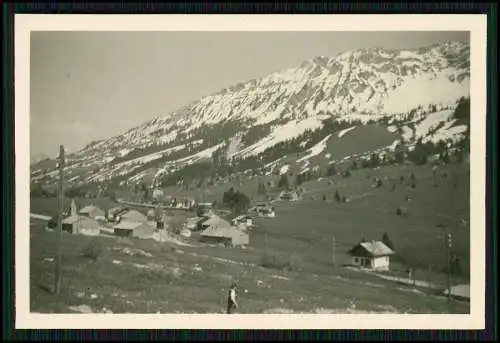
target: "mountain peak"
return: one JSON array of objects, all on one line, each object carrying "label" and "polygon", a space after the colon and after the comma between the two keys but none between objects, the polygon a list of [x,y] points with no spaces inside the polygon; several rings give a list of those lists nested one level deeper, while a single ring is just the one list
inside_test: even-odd
[{"label": "mountain peak", "polygon": [[294,67],[280,70],[263,77],[241,82],[188,104],[169,114],[146,122],[122,134],[92,145],[74,155],[81,165],[101,166],[100,172],[81,175],[81,180],[97,180],[128,175],[134,180],[139,179],[148,170],[157,177],[209,158],[222,146],[231,146],[231,156],[241,159],[252,157],[304,133],[321,129],[326,121],[331,122],[377,121],[384,118],[401,117],[417,110],[432,108],[449,108],[456,105],[458,99],[469,96],[469,57],[468,44],[460,41],[449,41],[429,47],[406,49],[390,49],[379,47],[369,47],[352,50],[332,56],[315,56]]}]

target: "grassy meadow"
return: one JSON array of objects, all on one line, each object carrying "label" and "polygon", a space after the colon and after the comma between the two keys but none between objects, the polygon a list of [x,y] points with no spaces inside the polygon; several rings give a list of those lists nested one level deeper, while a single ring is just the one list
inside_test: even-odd
[{"label": "grassy meadow", "polygon": [[[461,258],[464,274],[453,276],[453,284],[468,283],[469,240],[469,177],[467,164],[451,164],[439,168],[433,177],[432,166],[385,166],[376,170],[362,169],[354,171],[349,178],[336,177],[304,183],[305,192],[300,202],[275,202],[277,218],[258,218],[250,238],[250,245],[246,250],[203,246],[192,240],[192,246],[179,246],[147,240],[118,240],[113,238],[64,235],[63,293],[57,296],[51,293],[54,264],[50,259],[54,257],[56,249],[56,234],[45,230],[45,223],[32,219],[30,248],[31,264],[31,310],[38,312],[70,312],[69,306],[86,304],[94,311],[128,312],[132,313],[177,312],[221,313],[225,305],[226,289],[233,277],[240,280],[240,313],[263,313],[277,311],[315,312],[322,308],[334,312],[354,312],[358,311],[428,313],[469,313],[469,304],[457,301],[448,304],[443,297],[435,295],[436,291],[383,279],[374,274],[351,270],[341,266],[348,261],[347,251],[361,240],[380,240],[386,231],[394,245],[396,254],[391,260],[391,275],[399,275],[410,266],[417,267],[415,277],[443,288],[446,280],[443,270],[445,233],[453,234],[453,252]],[[205,193],[207,200],[221,200],[223,192],[232,186],[256,199],[259,177],[253,177],[240,184],[211,186],[209,194],[204,190],[191,191],[190,197]],[[30,212],[48,215],[56,214],[56,199],[32,199]],[[283,260],[294,259],[296,267],[289,270],[261,267],[265,254],[277,256]],[[103,208],[116,205],[108,199],[78,200],[82,205],[92,201]],[[147,251],[151,256],[129,256],[119,249],[126,248]],[[96,259],[84,256],[89,245],[97,247]],[[181,197],[188,192],[170,188],[165,190],[166,194]],[[334,202],[335,191],[349,200],[345,203]],[[383,178],[383,186],[373,187],[375,177]],[[405,207],[405,216],[395,215],[398,207]],[[332,240],[335,236],[335,267],[332,262],[333,257]],[[460,219],[468,220],[465,227],[457,225]],[[411,172],[415,175],[415,182],[409,182]]]}]

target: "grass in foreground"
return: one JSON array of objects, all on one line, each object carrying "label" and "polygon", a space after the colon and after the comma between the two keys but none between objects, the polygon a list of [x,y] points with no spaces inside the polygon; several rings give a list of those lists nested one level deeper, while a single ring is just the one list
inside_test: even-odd
[{"label": "grass in foreground", "polygon": [[[30,277],[31,297],[31,312],[72,312],[71,306],[87,305],[95,312],[102,312],[104,308],[115,313],[222,313],[225,306],[227,288],[232,278],[237,277],[240,283],[240,313],[263,313],[277,307],[306,312],[321,308],[334,309],[345,313],[354,309],[358,311],[425,313],[468,313],[469,307],[467,303],[453,302],[449,305],[444,298],[427,295],[417,290],[372,276],[347,270],[343,268],[325,268],[314,273],[303,270],[288,272],[259,267],[259,261],[262,251],[253,248],[246,251],[209,248],[175,248],[169,244],[145,240],[118,240],[113,238],[64,235],[62,292],[58,295],[52,294],[53,277],[57,235],[44,229],[43,223],[36,223],[31,228],[31,273]],[[126,251],[144,251],[151,256],[129,256]],[[97,256],[84,254],[90,245],[96,247]]]}]

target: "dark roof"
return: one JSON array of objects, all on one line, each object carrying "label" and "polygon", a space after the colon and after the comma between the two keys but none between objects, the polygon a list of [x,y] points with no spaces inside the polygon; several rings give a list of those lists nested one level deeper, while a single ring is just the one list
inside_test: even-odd
[{"label": "dark roof", "polygon": [[373,257],[377,257],[393,255],[394,251],[388,247],[381,241],[373,241],[369,242],[362,242],[357,245],[349,251],[350,254],[356,256],[361,254],[359,253],[363,251]]}]

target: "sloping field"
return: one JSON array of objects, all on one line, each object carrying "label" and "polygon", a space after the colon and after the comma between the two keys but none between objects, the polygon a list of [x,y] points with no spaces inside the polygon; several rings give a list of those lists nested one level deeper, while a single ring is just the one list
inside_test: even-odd
[{"label": "sloping field", "polygon": [[[322,273],[311,273],[307,271],[289,272],[263,268],[254,263],[258,258],[260,251],[185,247],[173,249],[171,244],[151,241],[127,240],[99,237],[94,238],[64,234],[63,268],[62,273],[62,291],[60,295],[52,294],[54,259],[57,235],[44,229],[42,224],[35,222],[31,229],[30,260],[31,312],[102,312],[125,313],[223,313],[225,305],[227,288],[232,278],[238,278],[240,287],[239,301],[241,313],[261,313],[274,312],[280,308],[298,312],[313,312],[318,310],[347,313],[372,311],[379,312],[439,313],[443,312],[464,313],[469,312],[467,304],[455,302],[449,305],[443,297],[432,296],[411,288],[371,276],[339,268],[324,269]],[[90,259],[88,253],[91,249],[98,256],[97,260]]]},{"label": "sloping field", "polygon": [[[328,185],[328,179],[310,182],[304,185],[306,190],[302,200],[298,202],[277,202],[277,219],[260,219],[252,237],[254,245],[264,246],[266,237],[268,246],[274,249],[292,252],[296,251],[312,263],[326,264],[332,259],[332,236],[336,237],[338,261],[347,261],[346,251],[363,239],[370,240],[380,240],[386,231],[395,246],[397,254],[395,260],[404,262],[405,266],[415,266],[423,271],[429,269],[440,273],[444,267],[445,255],[444,248],[445,234],[449,232],[453,235],[453,252],[461,258],[464,268],[468,270],[470,231],[468,225],[464,226],[458,225],[461,219],[469,221],[469,187],[467,165],[451,165],[441,168],[437,173],[437,187],[434,187],[433,173],[430,166],[418,167],[385,167],[378,170],[361,170],[354,172],[350,178],[335,177]],[[348,199],[348,203],[338,203],[333,200],[336,191]],[[374,187],[374,176],[384,179],[384,185],[378,189]],[[415,188],[411,187],[409,180],[411,172],[416,176]],[[406,214],[402,216],[395,215],[398,207],[404,208]],[[441,274],[440,278],[443,282],[446,278]],[[399,181],[402,175],[406,181]]]},{"label": "sloping field", "polygon": [[[92,238],[64,234],[64,293],[57,297],[45,289],[52,286],[53,263],[56,235],[45,230],[43,222],[32,220],[30,249],[31,265],[31,309],[38,312],[70,312],[69,306],[87,305],[92,311],[133,312],[177,312],[218,313],[222,311],[226,297],[226,288],[233,277],[240,279],[241,313],[260,313],[277,311],[312,312],[319,311],[353,313],[358,312],[465,313],[469,311],[467,304],[454,302],[449,306],[443,298],[428,294],[421,289],[341,267],[348,259],[345,252],[362,239],[380,239],[386,231],[395,245],[396,255],[390,262],[394,272],[415,265],[417,279],[444,287],[445,277],[442,271],[444,260],[444,233],[453,233],[453,252],[461,257],[465,274],[453,276],[453,284],[465,283],[468,279],[469,228],[453,224],[456,218],[469,219],[468,166],[464,164],[439,167],[435,182],[431,167],[399,166],[384,167],[377,170],[355,170],[350,178],[335,177],[328,180],[306,182],[304,198],[297,202],[276,202],[277,219],[257,219],[257,225],[252,232],[250,246],[247,250],[218,248],[206,246],[179,247],[173,252],[171,244],[151,241],[118,241],[112,238]],[[299,267],[290,271],[261,267],[265,253],[286,259],[295,258]],[[32,202],[32,213],[53,214],[56,199],[40,199]],[[101,247],[98,260],[82,256],[89,246]],[[128,256],[125,248],[145,250],[147,256]],[[231,185],[221,185],[210,190],[220,201],[223,189]],[[350,201],[341,204],[332,200],[336,190]],[[259,178],[245,180],[244,184],[256,191]],[[332,236],[336,239],[335,259],[338,265],[332,266]],[[104,207],[109,200],[84,199],[84,203],[92,202]],[[382,178],[385,182],[381,188],[372,187],[374,177]],[[407,216],[396,216],[396,207],[406,207]],[[408,182],[411,172],[416,176],[415,188]],[[404,201],[408,195],[412,201]]]}]

